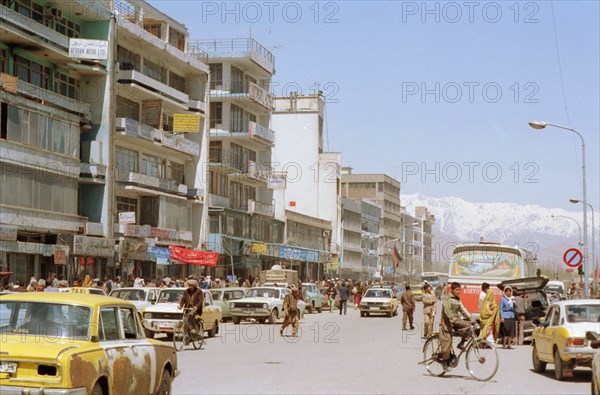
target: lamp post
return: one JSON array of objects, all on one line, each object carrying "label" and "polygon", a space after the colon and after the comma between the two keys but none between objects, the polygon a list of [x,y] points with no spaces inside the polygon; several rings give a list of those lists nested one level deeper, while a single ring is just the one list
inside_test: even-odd
[{"label": "lamp post", "polygon": [[[585,142],[583,136],[575,129],[546,122],[533,121],[528,124],[534,129],[539,130],[543,129],[547,126],[551,126],[560,129],[570,131],[578,135],[581,140],[582,150],[582,167],[583,189],[583,197],[582,201],[583,205],[583,241],[584,245],[583,262],[583,269],[586,276],[589,273],[588,256],[587,227],[587,204],[586,181],[585,162]],[[589,298],[589,285],[586,277],[584,279],[584,290],[585,298]]]},{"label": "lamp post", "polygon": [[[592,213],[592,265],[594,268],[594,274],[595,274],[598,268],[598,263],[596,259],[595,233],[595,212],[593,206],[586,202],[585,204],[583,201],[576,199],[570,199],[570,202],[574,204],[582,203],[582,204],[586,205],[591,209]],[[589,273],[585,272],[586,273],[584,274],[589,276]]]},{"label": "lamp post", "polygon": [[[571,220],[571,221],[575,222],[578,227],[579,234],[578,245],[580,249],[583,246],[582,239],[582,231],[581,226],[579,222],[573,218],[566,216],[560,215],[556,215],[552,214],[551,217],[554,218],[562,218]],[[555,277],[557,277],[556,267],[556,263],[555,266]]]}]

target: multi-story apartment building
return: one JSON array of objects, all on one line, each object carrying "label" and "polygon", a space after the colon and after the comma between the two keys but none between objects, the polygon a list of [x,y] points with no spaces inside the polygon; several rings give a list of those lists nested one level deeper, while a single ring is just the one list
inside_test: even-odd
[{"label": "multi-story apartment building", "polygon": [[[156,266],[156,261],[168,262],[170,246],[198,248],[206,241],[202,163],[206,161],[208,144],[204,130],[208,71],[206,54],[189,44],[185,27],[143,1],[73,2],[18,1],[2,1],[0,10],[2,42],[2,119],[6,120],[3,130],[3,174],[12,181],[13,165],[38,168],[29,185],[15,184],[19,193],[14,196],[14,188],[2,188],[2,223],[8,226],[3,233],[3,250],[16,249],[18,254],[3,257],[19,274],[45,276],[56,269],[56,257],[68,251],[70,255],[62,272],[69,278],[91,275],[120,274],[125,280],[133,276],[155,277],[169,274],[186,274],[186,265]],[[97,57],[82,56],[82,49],[96,51]],[[53,247],[55,252],[49,252],[52,244],[62,244],[67,247]],[[20,198],[21,190],[32,199]],[[20,206],[14,206],[14,198],[19,198]],[[17,77],[16,87],[10,77]],[[34,251],[23,255],[21,250]]]},{"label": "multi-story apartment building", "polygon": [[403,259],[401,271],[401,280],[409,280],[414,279],[416,281],[415,275],[420,271],[420,255],[418,255],[420,248],[417,248],[415,243],[418,241],[420,229],[420,222],[403,207],[401,209],[401,231],[399,249],[400,254]]},{"label": "multi-story apartment building", "polygon": [[[0,0],[0,173],[2,180],[0,191],[0,271],[13,273],[11,281],[28,280],[31,275],[47,276],[50,271],[66,276],[74,267],[69,255],[73,256],[72,235],[83,233],[88,218],[78,207],[78,197],[80,166],[80,135],[90,130],[94,104],[103,93],[105,85],[96,86],[92,80],[98,75],[107,75],[110,65],[103,53],[95,63],[72,58],[69,53],[70,39],[96,39],[107,40],[111,14],[99,4],[94,15],[83,13],[87,2],[69,1],[69,8],[61,8],[61,3],[33,0]],[[112,245],[109,249],[95,250],[96,256],[112,260]]]},{"label": "multi-story apartment building", "polygon": [[[325,152],[323,144],[323,129],[325,109],[325,99],[320,95],[299,96],[293,92],[289,97],[276,97],[275,102],[275,110],[272,115],[271,124],[276,133],[276,139],[273,151],[273,166],[287,175],[286,189],[275,190],[274,197],[276,209],[276,216],[286,216],[286,243],[303,247],[296,253],[313,258],[307,259],[301,271],[302,277],[308,279],[321,278],[334,261],[343,264],[340,259],[343,247],[341,229],[342,207],[340,197],[341,175],[341,154],[336,152]],[[360,244],[360,240],[355,240],[355,248]]]},{"label": "multi-story apartment building", "polygon": [[360,280],[373,280],[379,272],[379,263],[378,259],[379,245],[380,223],[381,213],[382,209],[381,206],[367,199],[361,199],[361,238],[362,260],[362,267]]},{"label": "multi-story apartment building", "polygon": [[344,278],[348,278],[357,279],[362,276],[363,262],[362,237],[363,205],[362,201],[356,201],[342,197],[342,252],[340,262],[340,275]]},{"label": "multi-story apartment building", "polygon": [[361,199],[365,198],[374,201],[382,207],[379,231],[379,260],[384,279],[393,281],[395,273],[395,262],[393,256],[387,252],[389,248],[393,248],[393,243],[400,239],[400,227],[401,223],[400,218],[401,209],[400,204],[400,183],[396,180],[384,174],[353,174],[351,167],[346,167],[342,169],[342,196],[351,199]]},{"label": "multi-story apartment building", "polygon": [[215,274],[219,276],[234,274],[242,277],[257,276],[260,270],[271,266],[280,255],[273,245],[283,243],[285,222],[274,215],[273,189],[268,187],[271,174],[271,153],[276,133],[270,129],[270,120],[274,105],[270,91],[271,79],[275,71],[275,58],[268,50],[253,39],[232,39],[228,40],[198,40],[194,43],[208,52],[211,77],[210,84],[210,118],[209,122],[210,142],[208,164],[208,181],[210,212],[210,248],[223,253]]},{"label": "multi-story apartment building", "polygon": [[421,264],[420,272],[432,271],[433,261],[432,263],[433,245],[433,236],[432,227],[435,222],[435,217],[426,207],[418,206],[415,209],[415,217],[420,226],[415,233],[415,255],[417,255],[420,260]]}]

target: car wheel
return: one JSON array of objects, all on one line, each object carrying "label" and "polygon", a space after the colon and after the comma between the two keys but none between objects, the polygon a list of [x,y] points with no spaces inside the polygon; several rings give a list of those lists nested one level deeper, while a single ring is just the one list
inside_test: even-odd
[{"label": "car wheel", "polygon": [[318,309],[317,307],[317,312],[320,313],[322,313],[323,309],[323,305],[321,305]]},{"label": "car wheel", "polygon": [[554,357],[555,378],[560,381],[564,380],[565,376],[564,375],[564,368],[562,359],[560,358],[560,354],[557,348],[556,350],[555,348]]},{"label": "car wheel", "polygon": [[535,372],[540,373],[544,373],[546,370],[547,363],[540,361],[538,355],[537,348],[535,344],[533,344],[532,351],[532,358],[533,368]]},{"label": "car wheel", "polygon": [[162,376],[159,388],[157,394],[158,395],[167,395],[171,394],[171,388],[172,380],[170,375],[168,371],[164,369]]},{"label": "car wheel", "polygon": [[263,324],[267,321],[266,320],[265,318],[259,318],[257,319],[258,323]]},{"label": "car wheel", "polygon": [[369,317],[370,315],[370,313],[366,312],[365,311],[365,316]]},{"label": "car wheel", "polygon": [[392,318],[393,316],[393,311],[389,311],[391,312],[387,313],[387,317]]},{"label": "car wheel", "polygon": [[215,321],[212,327],[208,333],[208,337],[215,337],[218,332],[218,321]]},{"label": "car wheel", "polygon": [[268,323],[271,324],[275,324],[275,322],[277,318],[277,313],[278,315],[277,309],[273,309],[271,312],[271,313],[268,318]]},{"label": "car wheel", "polygon": [[360,315],[361,317],[365,317],[366,315],[366,313],[362,311],[361,310]]},{"label": "car wheel", "polygon": [[238,325],[239,325],[241,320],[239,316],[233,316],[232,319],[233,324]]},{"label": "car wheel", "polygon": [[90,393],[90,395],[104,395],[104,392],[102,387],[100,383],[98,382],[96,382]]}]

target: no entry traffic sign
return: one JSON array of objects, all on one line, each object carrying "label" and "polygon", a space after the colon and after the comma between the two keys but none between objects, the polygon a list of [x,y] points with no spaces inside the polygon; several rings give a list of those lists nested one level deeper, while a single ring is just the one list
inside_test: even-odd
[{"label": "no entry traffic sign", "polygon": [[583,254],[582,253],[579,249],[575,248],[570,248],[565,251],[565,252],[563,256],[563,260],[565,264],[571,267],[575,267],[579,266],[582,262],[583,258]]}]

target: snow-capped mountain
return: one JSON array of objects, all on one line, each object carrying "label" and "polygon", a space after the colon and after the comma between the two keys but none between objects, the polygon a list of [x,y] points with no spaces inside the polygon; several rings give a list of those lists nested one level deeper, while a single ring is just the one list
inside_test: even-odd
[{"label": "snow-capped mountain", "polygon": [[[582,213],[555,208],[550,209],[535,205],[521,205],[514,203],[477,203],[454,197],[434,198],[419,194],[401,195],[401,204],[406,207],[409,213],[414,213],[415,206],[426,206],[435,216],[434,237],[443,242],[455,242],[478,241],[482,236],[485,241],[494,241],[512,245],[517,244],[537,251],[540,262],[548,264],[559,261],[565,248],[576,247],[579,241],[579,228],[576,222],[559,216],[570,217],[582,224]],[[598,230],[600,225],[599,216],[595,216],[596,251],[598,250],[599,234]],[[589,252],[591,257],[591,232],[589,238]],[[588,225],[591,230],[591,213],[588,212],[589,218]]]}]

